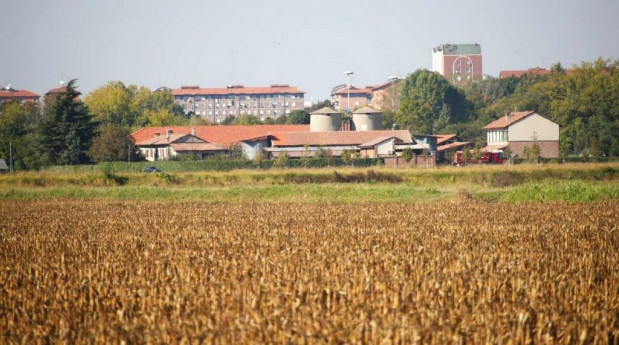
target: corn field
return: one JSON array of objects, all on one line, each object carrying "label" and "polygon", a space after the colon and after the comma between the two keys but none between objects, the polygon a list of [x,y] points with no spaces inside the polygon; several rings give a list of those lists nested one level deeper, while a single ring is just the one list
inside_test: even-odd
[{"label": "corn field", "polygon": [[333,204],[116,202],[92,200],[88,201],[1,202],[0,207],[0,344],[91,343],[243,344],[256,343],[331,344],[619,344],[619,208],[617,202],[575,203],[492,203],[470,200],[412,204],[380,203]]}]

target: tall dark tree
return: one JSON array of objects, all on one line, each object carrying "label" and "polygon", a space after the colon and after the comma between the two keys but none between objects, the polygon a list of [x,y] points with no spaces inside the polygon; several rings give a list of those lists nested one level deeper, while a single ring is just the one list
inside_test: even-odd
[{"label": "tall dark tree", "polygon": [[289,124],[309,124],[310,122],[310,114],[307,110],[301,109],[303,110],[295,110],[291,112],[287,116],[286,123]]},{"label": "tall dark tree", "polygon": [[43,164],[60,165],[68,165],[85,163],[89,161],[86,153],[90,146],[97,124],[91,117],[85,104],[79,98],[79,93],[75,87],[76,80],[74,79],[67,84],[66,91],[56,95],[54,100],[45,105],[44,114],[38,128],[38,146]]},{"label": "tall dark tree", "polygon": [[449,83],[447,80],[438,74],[427,70],[418,70],[407,77],[404,83],[400,105],[396,118],[398,125],[419,134],[431,134],[440,129],[435,127],[438,125],[445,127],[449,122],[460,123],[468,120],[468,104],[462,91]]}]

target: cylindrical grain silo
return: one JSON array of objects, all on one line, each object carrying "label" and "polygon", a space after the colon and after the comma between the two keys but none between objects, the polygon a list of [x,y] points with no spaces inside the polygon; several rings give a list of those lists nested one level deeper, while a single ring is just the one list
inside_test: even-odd
[{"label": "cylindrical grain silo", "polygon": [[366,106],[353,112],[351,130],[356,131],[363,131],[382,130],[382,111]]},{"label": "cylindrical grain silo", "polygon": [[335,131],[339,131],[342,123],[341,114],[332,108],[329,107],[325,107],[310,114],[310,131],[315,132]]}]

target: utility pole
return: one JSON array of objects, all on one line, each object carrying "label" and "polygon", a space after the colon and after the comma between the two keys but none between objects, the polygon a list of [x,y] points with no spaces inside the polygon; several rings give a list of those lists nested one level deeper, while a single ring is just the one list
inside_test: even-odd
[{"label": "utility pole", "polygon": [[351,75],[355,72],[349,71],[345,71],[344,74],[346,74],[347,78],[347,114],[351,113],[350,112],[350,75]]},{"label": "utility pole", "polygon": [[131,144],[128,144],[128,160],[129,164],[131,162],[130,160],[131,148]]},{"label": "utility pole", "polygon": [[12,173],[14,170],[13,171],[13,166],[12,149],[12,142],[10,142],[9,145],[9,150],[10,156],[9,160],[10,170],[8,170]]}]

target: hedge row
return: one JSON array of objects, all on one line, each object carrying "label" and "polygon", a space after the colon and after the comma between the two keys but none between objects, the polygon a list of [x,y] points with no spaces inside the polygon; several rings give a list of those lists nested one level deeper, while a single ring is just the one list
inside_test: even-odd
[{"label": "hedge row", "polygon": [[344,166],[367,167],[381,165],[384,163],[382,158],[364,158],[356,159],[346,162],[339,158],[334,157],[329,159],[321,158],[313,158],[305,160],[293,159],[289,159],[285,161],[268,160],[264,160],[258,163],[246,160],[211,160],[189,161],[164,161],[150,162],[146,161],[138,162],[119,162],[103,163],[96,165],[56,166],[44,168],[45,171],[68,172],[84,172],[95,171],[100,172],[102,168],[115,172],[140,172],[149,166],[154,166],[165,172],[198,171],[229,171],[239,169],[259,169],[282,168],[288,167],[293,168],[318,168],[332,166]]}]

